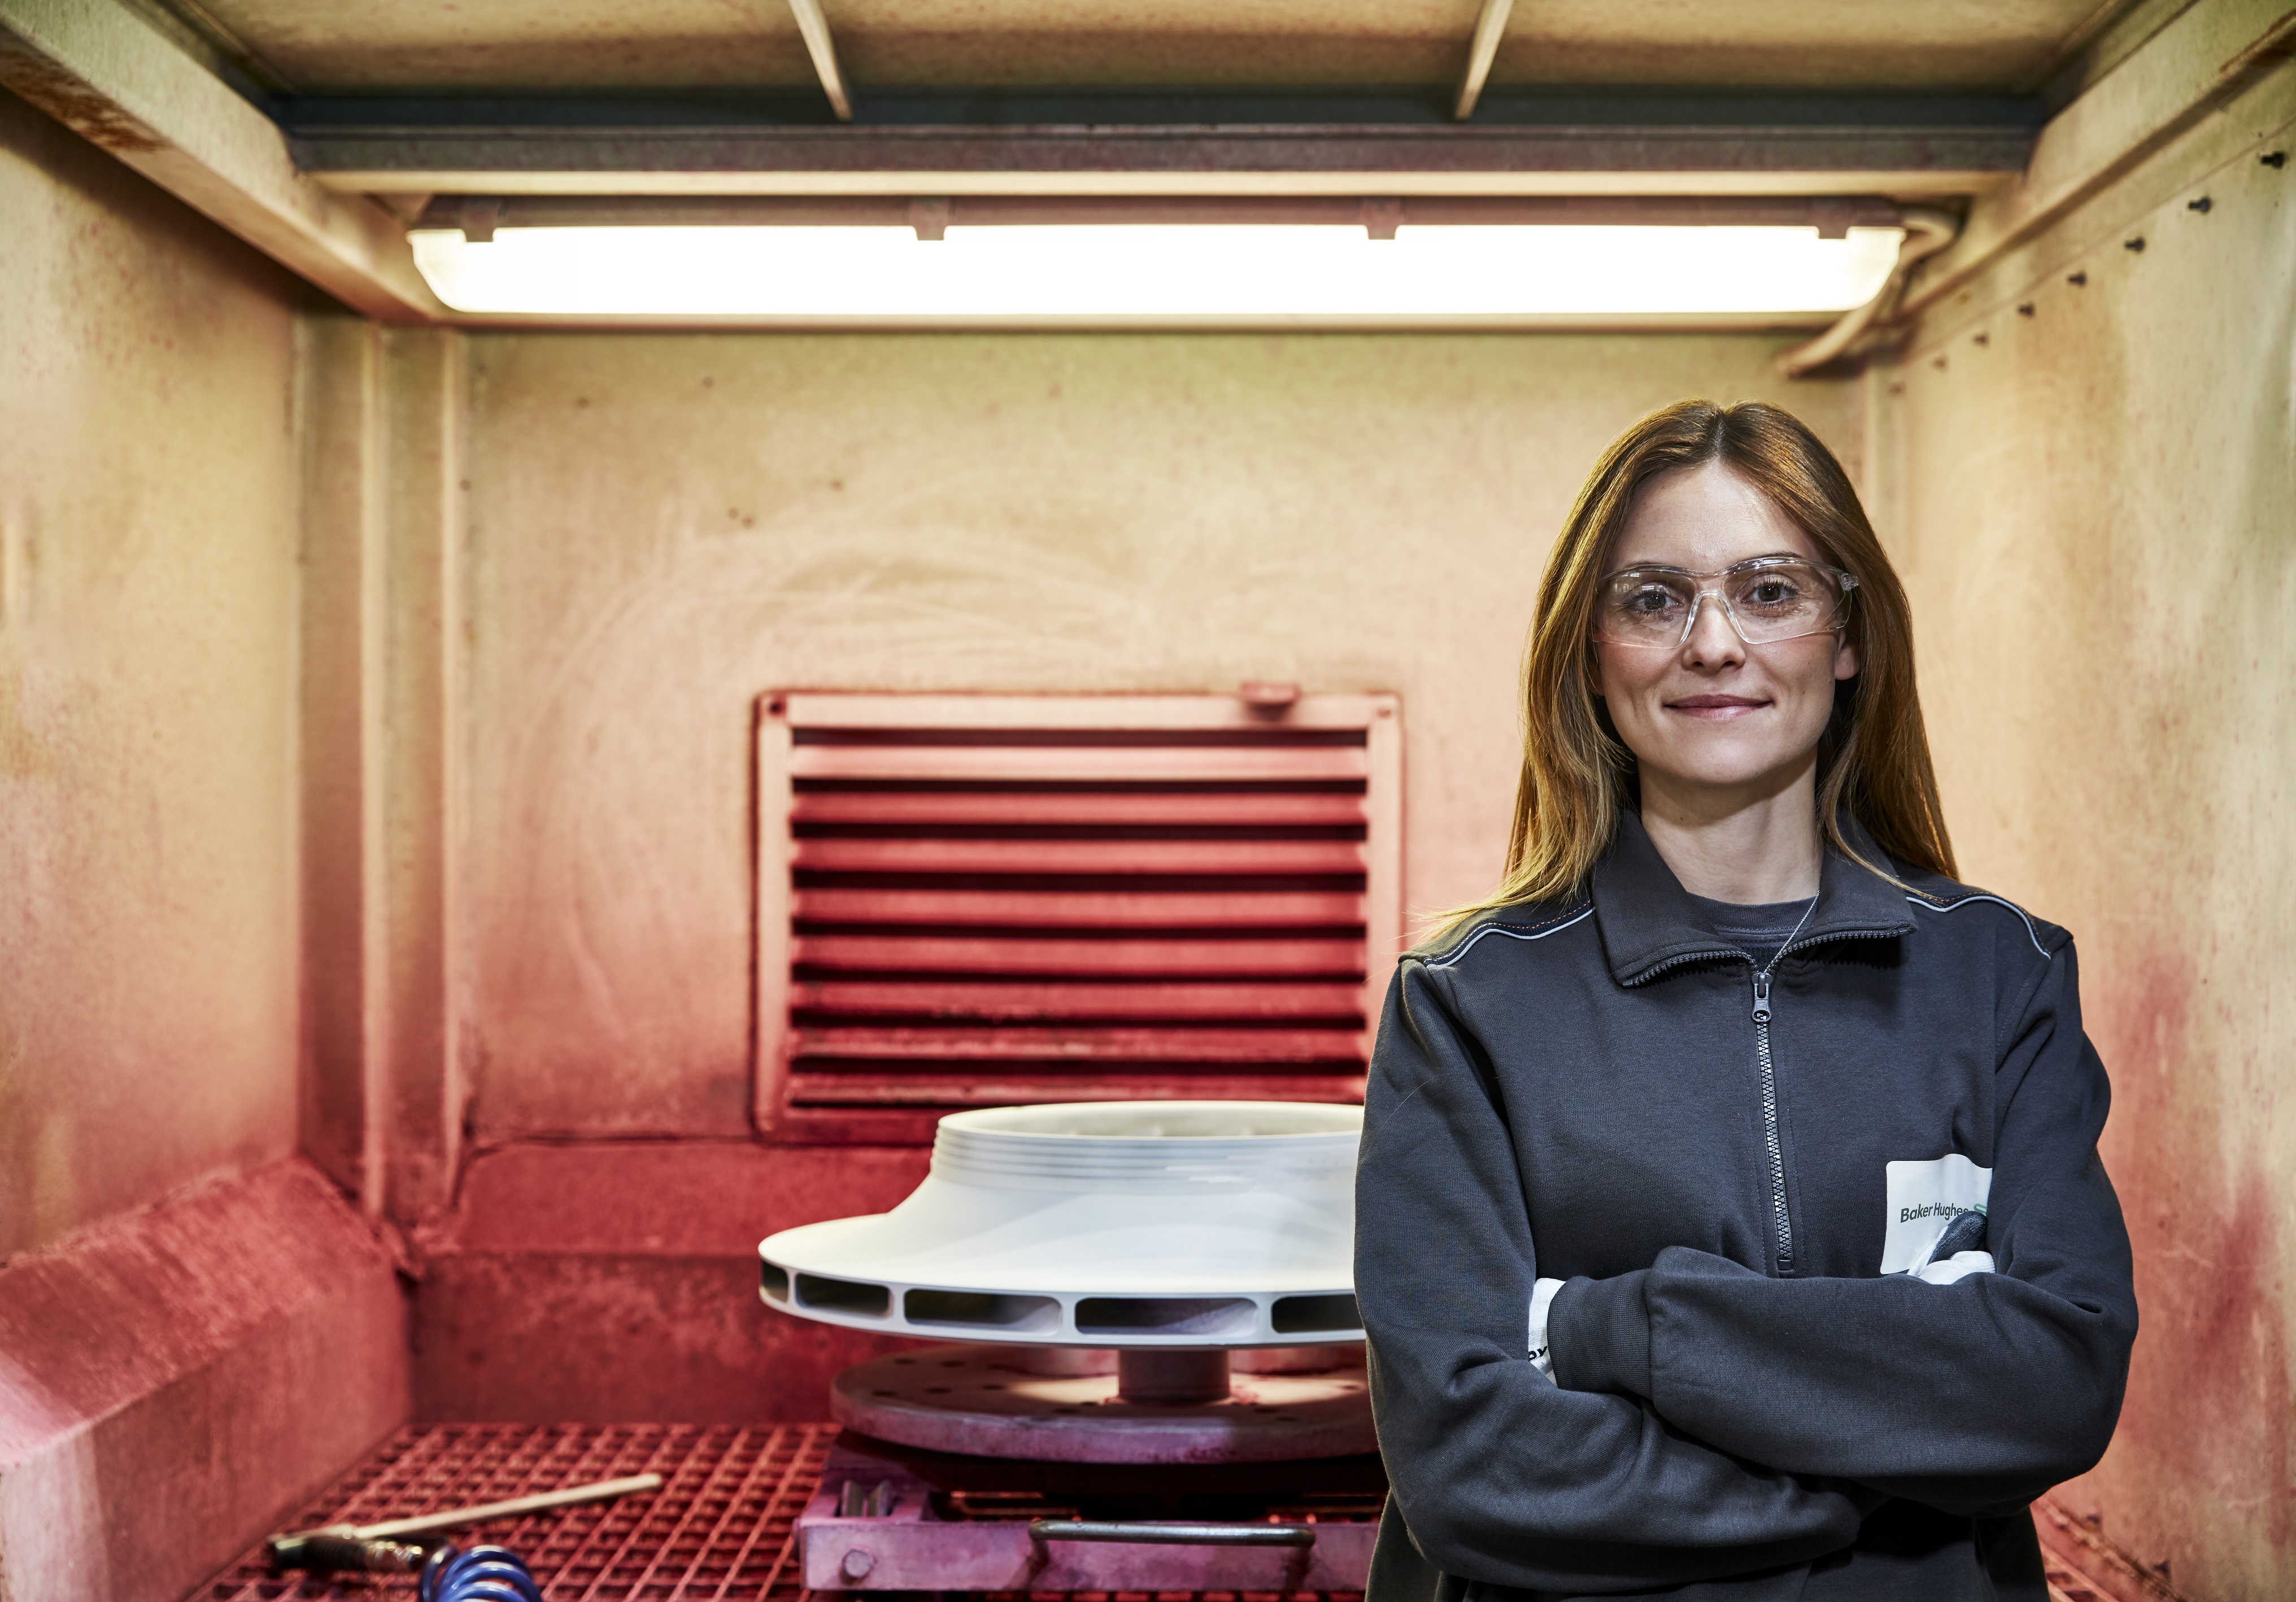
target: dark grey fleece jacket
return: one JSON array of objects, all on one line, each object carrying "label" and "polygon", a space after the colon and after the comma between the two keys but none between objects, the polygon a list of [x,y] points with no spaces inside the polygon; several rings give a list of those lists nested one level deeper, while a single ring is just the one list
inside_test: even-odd
[{"label": "dark grey fleece jacket", "polygon": [[[2028,1500],[2096,1462],[2114,1429],[2137,1320],[2126,1230],[2095,1147],[2109,1108],[2107,1076],[2082,1030],[2070,938],[2003,900],[1932,876],[1899,870],[1915,895],[1829,853],[1815,911],[1774,969],[1766,1026],[1753,1021],[1756,956],[1715,935],[1630,813],[1582,898],[1490,914],[1403,960],[1390,989],[1371,1073],[1358,1182],[1356,1283],[1369,1344],[1379,1439],[1393,1487],[1368,1602],[1608,1596],[1926,1602],[2045,1596]],[[1922,1230],[1923,1189],[1990,1171],[1980,1227],[1998,1270],[1939,1285],[1882,1266]],[[1549,1312],[1554,1380],[1528,1361],[1528,1304],[1538,1277],[1566,1279]]]}]

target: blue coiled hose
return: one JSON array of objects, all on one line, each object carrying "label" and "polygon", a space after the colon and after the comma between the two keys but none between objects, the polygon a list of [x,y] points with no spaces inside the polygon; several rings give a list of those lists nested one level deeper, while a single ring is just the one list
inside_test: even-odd
[{"label": "blue coiled hose", "polygon": [[481,1545],[463,1553],[449,1542],[435,1549],[423,1566],[418,1586],[418,1602],[543,1602],[537,1587],[524,1561],[502,1546]]}]

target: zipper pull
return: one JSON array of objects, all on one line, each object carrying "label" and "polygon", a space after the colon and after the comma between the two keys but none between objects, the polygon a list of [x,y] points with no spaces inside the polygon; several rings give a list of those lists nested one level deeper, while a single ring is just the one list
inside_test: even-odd
[{"label": "zipper pull", "polygon": [[1769,1001],[1771,983],[1771,973],[1765,969],[1755,973],[1752,977],[1752,1021],[1758,1024],[1767,1024],[1771,1020],[1772,1013]]}]

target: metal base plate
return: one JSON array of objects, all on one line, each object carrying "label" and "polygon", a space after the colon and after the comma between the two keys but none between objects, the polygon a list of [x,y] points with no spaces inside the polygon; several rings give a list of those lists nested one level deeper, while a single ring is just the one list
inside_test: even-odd
[{"label": "metal base plate", "polygon": [[840,1374],[832,1387],[832,1411],[840,1424],[861,1434],[941,1452],[1052,1462],[1122,1464],[1260,1462],[1354,1456],[1377,1451],[1359,1349],[1332,1348],[1351,1365],[1316,1372],[1237,1373],[1228,1398],[1195,1405],[1151,1406],[1120,1401],[1114,1373],[1046,1374],[1023,1348],[952,1345],[925,1348],[864,1363]]}]

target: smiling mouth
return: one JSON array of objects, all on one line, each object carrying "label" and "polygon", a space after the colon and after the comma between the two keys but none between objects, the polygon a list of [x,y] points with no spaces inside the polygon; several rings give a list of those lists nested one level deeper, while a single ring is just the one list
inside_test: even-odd
[{"label": "smiling mouth", "polygon": [[1668,709],[1706,721],[1724,721],[1748,715],[1771,705],[1768,700],[1726,695],[1708,694],[1690,697],[1667,703]]}]

